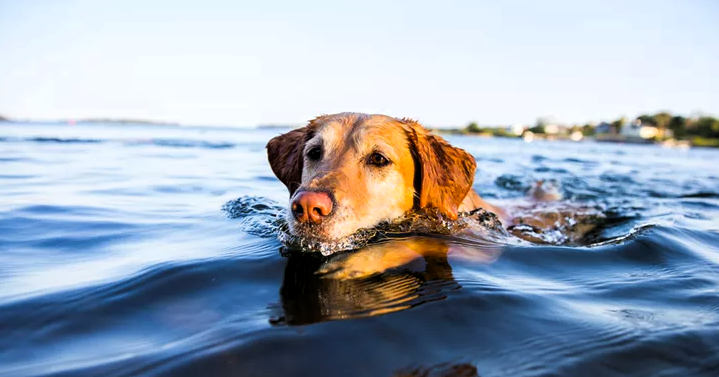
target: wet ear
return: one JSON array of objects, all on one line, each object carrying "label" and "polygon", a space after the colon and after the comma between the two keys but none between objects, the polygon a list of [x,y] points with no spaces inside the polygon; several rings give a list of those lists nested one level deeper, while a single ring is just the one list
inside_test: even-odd
[{"label": "wet ear", "polygon": [[451,219],[456,219],[459,207],[472,187],[476,166],[474,157],[462,149],[454,147],[438,136],[430,134],[419,126],[415,125],[409,129],[409,143],[415,162],[415,188],[419,201],[419,208],[433,207]]},{"label": "wet ear", "polygon": [[301,184],[304,155],[303,154],[305,143],[309,136],[309,125],[275,137],[268,142],[267,147],[268,159],[272,170],[279,180],[284,183],[291,197]]}]

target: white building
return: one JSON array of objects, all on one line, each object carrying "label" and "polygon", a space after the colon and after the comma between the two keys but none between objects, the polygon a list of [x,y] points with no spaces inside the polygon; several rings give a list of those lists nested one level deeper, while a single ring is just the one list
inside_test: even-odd
[{"label": "white building", "polygon": [[559,133],[560,132],[560,128],[558,125],[554,124],[547,124],[549,125],[545,125],[544,130],[545,133],[550,135],[554,135]]},{"label": "white building", "polygon": [[659,130],[655,126],[642,125],[641,120],[637,119],[629,124],[625,125],[621,129],[621,135],[628,137],[647,139],[654,138],[659,134]]},{"label": "white building", "polygon": [[525,125],[519,124],[513,124],[515,125],[508,126],[504,126],[502,127],[507,133],[512,134],[517,136],[521,136],[529,127]]},{"label": "white building", "polygon": [[523,134],[529,127],[525,125],[519,124],[515,124],[511,126],[511,132],[518,136]]}]

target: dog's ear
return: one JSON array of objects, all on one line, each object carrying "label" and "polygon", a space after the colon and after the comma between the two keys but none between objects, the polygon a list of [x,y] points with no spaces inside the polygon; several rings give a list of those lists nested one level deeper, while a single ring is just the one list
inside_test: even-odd
[{"label": "dog's ear", "polygon": [[409,145],[415,162],[415,190],[418,197],[418,208],[434,207],[450,219],[456,219],[459,207],[472,187],[476,166],[474,157],[462,149],[454,147],[438,136],[431,134],[414,121],[403,119],[402,121],[409,125],[408,132]]},{"label": "dog's ear", "polygon": [[268,142],[267,147],[268,159],[272,170],[279,180],[284,183],[291,197],[301,184],[304,157],[303,154],[306,140],[310,137],[309,133],[311,128],[309,125],[302,128],[291,131],[273,138]]}]

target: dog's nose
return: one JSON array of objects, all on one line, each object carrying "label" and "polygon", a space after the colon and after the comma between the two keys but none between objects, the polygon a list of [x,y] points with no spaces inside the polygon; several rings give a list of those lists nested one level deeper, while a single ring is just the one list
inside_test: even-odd
[{"label": "dog's nose", "polygon": [[315,224],[320,224],[323,220],[327,216],[332,212],[333,206],[333,202],[327,193],[310,191],[303,191],[298,193],[292,203],[292,210],[295,218],[301,222],[311,222]]}]

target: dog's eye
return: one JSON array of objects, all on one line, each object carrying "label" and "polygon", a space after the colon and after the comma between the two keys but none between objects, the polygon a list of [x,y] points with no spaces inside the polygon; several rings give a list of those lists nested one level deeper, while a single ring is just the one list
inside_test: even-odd
[{"label": "dog's eye", "polygon": [[376,166],[380,167],[389,164],[389,160],[381,154],[379,153],[373,153],[369,158],[369,163]]},{"label": "dog's eye", "polygon": [[320,148],[319,147],[315,147],[315,148],[310,149],[307,154],[307,157],[311,160],[316,161],[320,159],[322,154],[322,152]]}]

